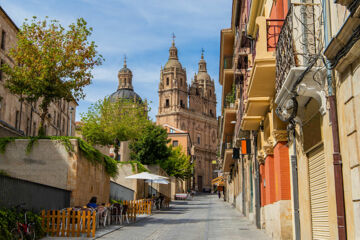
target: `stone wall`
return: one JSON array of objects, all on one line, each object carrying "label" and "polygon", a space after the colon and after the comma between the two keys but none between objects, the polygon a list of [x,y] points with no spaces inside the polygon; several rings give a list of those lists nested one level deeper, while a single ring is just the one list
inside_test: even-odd
[{"label": "stone wall", "polygon": [[110,177],[107,175],[103,166],[99,164],[93,164],[85,158],[79,149],[77,140],[70,140],[74,148],[74,153],[68,153],[61,142],[50,140],[38,140],[34,145],[30,153],[26,155],[26,150],[29,140],[20,139],[7,145],[5,153],[0,155],[0,169],[6,171],[10,176],[25,180],[50,186],[71,191],[71,197],[70,206],[77,206],[85,205],[92,196],[96,196],[99,203],[106,203],[109,201],[110,183]]},{"label": "stone wall", "polygon": [[174,200],[175,198],[175,194],[178,193],[184,193],[188,190],[186,190],[186,186],[185,181],[182,180],[178,178],[176,178],[172,176],[169,180],[171,185],[171,199]]},{"label": "stone wall", "polygon": [[[171,184],[153,184],[153,188],[157,190],[160,193],[170,198],[171,198]],[[160,166],[156,165],[148,165],[146,166],[150,171],[151,173],[162,176],[166,177],[170,177],[167,174]],[[170,179],[166,179],[169,181],[170,183]]]}]

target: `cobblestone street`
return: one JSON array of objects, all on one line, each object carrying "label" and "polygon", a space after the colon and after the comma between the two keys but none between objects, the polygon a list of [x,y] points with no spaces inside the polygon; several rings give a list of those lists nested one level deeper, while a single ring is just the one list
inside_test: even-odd
[{"label": "cobblestone street", "polygon": [[260,230],[256,229],[254,225],[250,223],[228,204],[218,199],[216,195],[200,195],[189,201],[173,201],[170,209],[159,212],[135,224],[127,226],[100,238],[104,240],[108,239],[145,240],[161,240],[184,239],[188,240],[209,239],[213,240],[217,239],[221,240],[250,239],[270,239]]}]

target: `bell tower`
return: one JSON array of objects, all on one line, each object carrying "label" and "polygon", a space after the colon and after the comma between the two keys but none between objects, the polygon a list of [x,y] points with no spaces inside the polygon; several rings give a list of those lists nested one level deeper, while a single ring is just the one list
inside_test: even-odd
[{"label": "bell tower", "polygon": [[[172,44],[169,50],[169,57],[167,62],[164,67],[161,67],[160,75],[159,92],[159,98],[158,119],[163,114],[168,114],[180,111],[188,108],[188,96],[187,91],[188,89],[186,77],[186,69],[182,67],[182,66],[178,58],[178,51],[175,45],[175,35],[173,34]],[[174,127],[180,127],[176,123]]]},{"label": "bell tower", "polygon": [[128,67],[127,69],[126,56],[124,56],[124,62],[123,67],[118,73],[118,80],[119,84],[118,86],[118,90],[121,89],[126,89],[133,90],[132,82],[132,78],[133,76],[131,71]]}]

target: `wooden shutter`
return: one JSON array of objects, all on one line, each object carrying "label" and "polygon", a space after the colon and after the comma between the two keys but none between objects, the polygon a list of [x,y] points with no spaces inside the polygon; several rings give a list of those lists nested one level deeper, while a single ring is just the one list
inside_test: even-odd
[{"label": "wooden shutter", "polygon": [[310,194],[311,213],[312,223],[312,231],[313,239],[330,239],[329,219],[328,200],[326,169],[324,150],[323,147],[319,147],[309,153],[309,172]]}]

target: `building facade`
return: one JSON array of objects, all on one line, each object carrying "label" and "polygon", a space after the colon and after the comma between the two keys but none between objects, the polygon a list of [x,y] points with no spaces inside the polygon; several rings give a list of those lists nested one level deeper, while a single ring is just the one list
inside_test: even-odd
[{"label": "building facade", "polygon": [[178,51],[173,40],[172,45],[169,50],[169,59],[162,70],[161,68],[159,90],[159,105],[157,117],[157,124],[162,125],[167,124],[181,130],[188,132],[194,147],[194,161],[195,165],[194,176],[194,186],[197,191],[211,190],[211,180],[213,176],[212,161],[216,159],[217,139],[216,101],[214,81],[213,81],[207,71],[203,53],[199,62],[199,68],[198,72],[194,77],[190,85],[187,84],[186,68],[183,68],[178,58]]},{"label": "building facade", "polygon": [[[4,74],[0,71],[0,137],[17,136],[37,136],[40,123],[40,109],[39,107],[40,101],[31,104],[26,102],[19,101],[19,96],[12,94],[4,86],[6,80]],[[50,105],[49,109],[49,113],[46,119],[45,126],[46,135],[53,135],[64,136],[75,135],[75,120],[77,103],[75,101],[71,102],[60,100]],[[11,66],[15,64],[8,54],[10,49],[16,46],[18,29],[14,23],[4,10],[0,6],[0,23],[1,39],[0,48],[0,63],[3,64],[5,63]]]},{"label": "building facade", "polygon": [[[234,205],[259,228],[264,228],[269,235],[275,239],[360,239],[357,224],[360,220],[359,207],[359,140],[357,132],[360,120],[356,106],[359,97],[358,70],[360,53],[358,49],[360,44],[359,1],[275,1],[269,0],[249,1],[233,0],[231,28],[221,30],[220,61],[220,74],[219,81],[223,88],[222,97],[222,114],[220,124],[220,150],[219,165],[225,179],[226,194],[225,199]],[[235,154],[238,148],[241,154]]]}]

